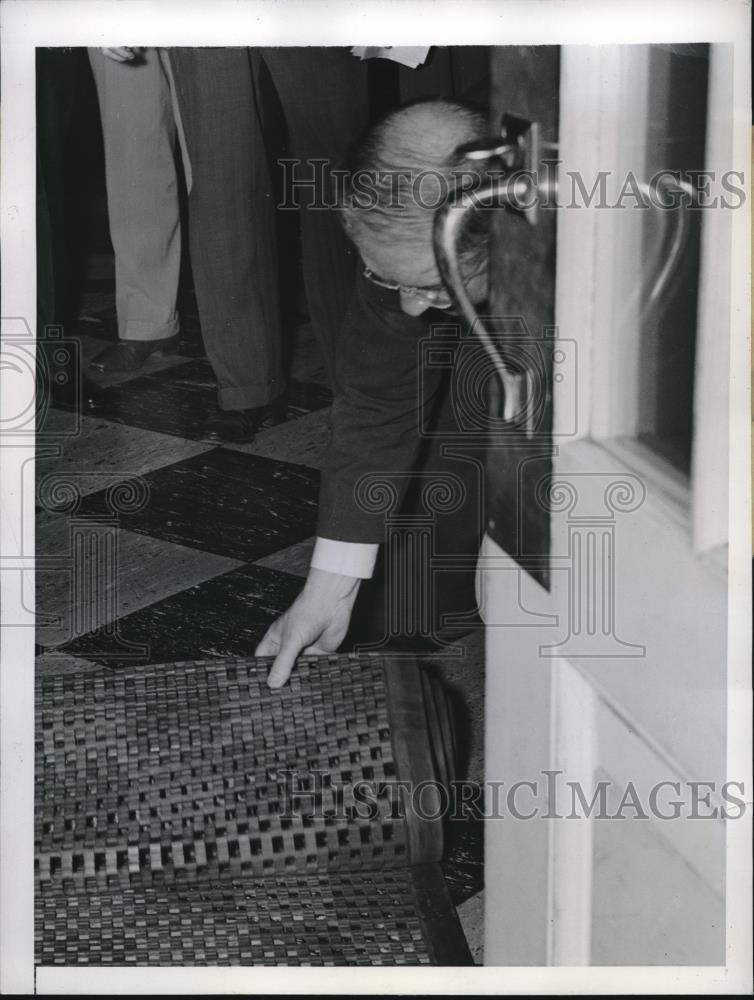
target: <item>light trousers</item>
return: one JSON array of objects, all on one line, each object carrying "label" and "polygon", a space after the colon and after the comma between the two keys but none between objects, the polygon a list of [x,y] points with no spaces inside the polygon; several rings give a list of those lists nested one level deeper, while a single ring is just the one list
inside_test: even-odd
[{"label": "light trousers", "polygon": [[176,309],[181,253],[178,183],[174,154],[176,130],[169,83],[158,49],[146,48],[137,63],[119,63],[92,47],[89,56],[98,96],[104,141],[108,209],[111,238],[115,254],[116,300],[119,338],[129,340],[149,341],[170,337],[178,332],[179,324]]}]

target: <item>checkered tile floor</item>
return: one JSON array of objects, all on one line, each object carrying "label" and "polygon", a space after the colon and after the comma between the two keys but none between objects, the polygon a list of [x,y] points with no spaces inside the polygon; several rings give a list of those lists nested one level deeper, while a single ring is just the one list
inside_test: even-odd
[{"label": "checkered tile floor", "polygon": [[[204,356],[194,301],[187,295],[181,311],[182,331],[177,354],[151,360],[135,375],[104,376],[87,369],[87,374],[100,388],[92,407],[83,411],[73,435],[74,414],[51,407],[39,436],[37,467],[37,642],[40,665],[101,661],[115,668],[129,662],[154,662],[251,654],[266,628],[296,597],[306,573],[315,528],[320,458],[327,441],[330,395],[311,331],[304,323],[298,328],[291,356],[290,402],[285,421],[261,431],[250,445],[217,447],[199,441],[204,421],[214,408],[216,392],[212,369]],[[481,955],[482,898],[481,826],[463,823],[449,849],[446,875],[476,959]],[[105,257],[95,259],[75,332],[83,366],[117,337],[111,262]],[[473,638],[463,663],[436,664],[460,696],[469,720],[468,779],[482,781],[483,658],[480,637]]]}]

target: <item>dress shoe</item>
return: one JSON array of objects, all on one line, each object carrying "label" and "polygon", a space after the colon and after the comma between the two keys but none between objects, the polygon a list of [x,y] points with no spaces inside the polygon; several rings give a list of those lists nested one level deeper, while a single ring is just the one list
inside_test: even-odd
[{"label": "dress shoe", "polygon": [[177,337],[170,337],[152,341],[130,340],[120,340],[95,358],[90,363],[90,367],[104,373],[117,373],[134,372],[140,370],[150,356],[161,356],[164,352],[177,343]]},{"label": "dress shoe", "polygon": [[269,404],[243,410],[218,411],[208,419],[205,425],[201,440],[206,443],[217,444],[233,443],[240,444],[251,442],[260,428],[264,425],[271,426],[282,421],[286,412],[286,400],[284,395]]}]

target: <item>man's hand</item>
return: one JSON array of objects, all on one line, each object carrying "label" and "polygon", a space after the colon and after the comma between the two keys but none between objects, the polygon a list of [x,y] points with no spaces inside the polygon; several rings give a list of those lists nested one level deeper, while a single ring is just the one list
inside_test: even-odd
[{"label": "man's hand", "polygon": [[142,47],[106,47],[100,49],[100,53],[117,62],[128,62],[132,61],[138,57],[142,51]]},{"label": "man's hand", "polygon": [[256,656],[276,656],[268,677],[268,685],[273,688],[281,687],[287,682],[297,658],[301,652],[316,654],[335,652],[346,635],[361,579],[311,568],[305,585],[300,595],[287,611],[271,625],[256,649]]}]

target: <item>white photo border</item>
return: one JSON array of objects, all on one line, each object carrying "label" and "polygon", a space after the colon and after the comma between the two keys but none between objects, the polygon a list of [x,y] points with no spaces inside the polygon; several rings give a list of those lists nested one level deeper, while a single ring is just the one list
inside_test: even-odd
[{"label": "white photo border", "polygon": [[[2,122],[0,231],[3,275],[1,316],[3,337],[15,337],[25,317],[32,337],[36,318],[35,213],[35,47],[65,45],[405,45],[731,42],[734,47],[735,101],[734,168],[744,170],[749,185],[751,129],[749,4],[741,0],[633,0],[619,5],[587,0],[476,0],[463,5],[454,0],[148,0],[5,0],[0,9],[2,40]],[[742,993],[751,989],[751,819],[728,824],[726,967],[334,969],[232,968],[33,968],[34,629],[20,625],[22,575],[33,594],[33,496],[22,490],[22,477],[33,469],[34,441],[32,436],[2,440],[0,451],[0,579],[3,623],[0,648],[0,993],[173,993],[472,993],[479,994]],[[730,518],[728,768],[751,789],[751,648],[750,253],[750,205],[734,218],[732,292]],[[0,420],[34,398],[34,370],[22,378],[0,366],[5,390]]]}]

